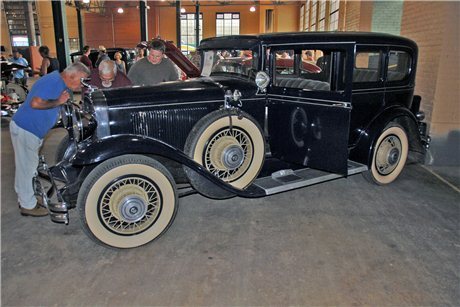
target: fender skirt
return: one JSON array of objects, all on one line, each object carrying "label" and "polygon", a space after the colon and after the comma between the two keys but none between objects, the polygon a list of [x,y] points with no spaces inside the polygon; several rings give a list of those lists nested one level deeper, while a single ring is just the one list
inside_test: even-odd
[{"label": "fender skirt", "polygon": [[88,145],[80,147],[74,158],[70,162],[75,166],[83,166],[102,162],[108,159],[122,155],[131,154],[159,155],[175,161],[188,167],[208,180],[219,187],[224,189],[239,196],[252,198],[265,196],[266,194],[264,190],[252,184],[243,190],[234,187],[216,177],[204,167],[193,160],[182,151],[160,140],[145,136],[130,134],[117,135],[109,136],[88,144]]}]

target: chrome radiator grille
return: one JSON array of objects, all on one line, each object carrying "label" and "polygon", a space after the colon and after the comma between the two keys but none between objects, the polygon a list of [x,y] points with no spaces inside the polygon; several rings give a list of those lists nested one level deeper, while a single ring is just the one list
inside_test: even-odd
[{"label": "chrome radiator grille", "polygon": [[160,110],[146,111],[142,111],[131,114],[131,118],[133,133],[148,136],[159,139],[169,144],[181,149],[185,143],[189,133],[197,121],[209,112],[208,108],[204,107],[199,107],[195,108],[188,108]]}]

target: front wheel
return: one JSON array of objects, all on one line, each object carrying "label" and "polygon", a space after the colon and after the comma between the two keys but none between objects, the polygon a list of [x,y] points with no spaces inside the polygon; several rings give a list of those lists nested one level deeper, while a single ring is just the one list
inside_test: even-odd
[{"label": "front wheel", "polygon": [[174,180],[168,170],[156,160],[140,155],[125,155],[105,161],[92,170],[83,183],[79,192],[77,204],[82,223],[83,229],[90,238],[103,245],[119,248],[131,248],[143,245],[155,239],[165,232],[172,223],[177,211],[178,203]]},{"label": "front wheel", "polygon": [[365,178],[379,185],[383,185],[391,183],[399,176],[405,165],[408,154],[408,138],[404,128],[397,124],[393,123],[385,128],[379,137],[375,145],[370,171],[363,173]]}]

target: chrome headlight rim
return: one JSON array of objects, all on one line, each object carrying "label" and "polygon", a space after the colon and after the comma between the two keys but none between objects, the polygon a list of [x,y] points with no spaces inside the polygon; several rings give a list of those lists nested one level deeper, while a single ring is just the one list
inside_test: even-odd
[{"label": "chrome headlight rim", "polygon": [[80,141],[82,139],[83,131],[83,124],[81,112],[76,106],[73,106],[73,110],[71,115],[72,117],[72,125],[71,130],[72,128],[73,137],[76,142]]},{"label": "chrome headlight rim", "polygon": [[60,111],[60,116],[63,127],[67,129],[70,128],[70,124],[72,117],[73,109],[74,108],[67,104],[63,104]]}]

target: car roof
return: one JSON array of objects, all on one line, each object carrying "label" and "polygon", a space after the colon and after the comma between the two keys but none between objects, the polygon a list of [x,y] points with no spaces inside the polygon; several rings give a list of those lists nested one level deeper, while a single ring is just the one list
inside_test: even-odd
[{"label": "car roof", "polygon": [[407,38],[390,34],[370,32],[281,32],[279,33],[272,33],[256,35],[240,35],[219,37],[209,38],[202,40],[199,49],[222,48],[239,48],[241,49],[254,47],[258,44],[265,44],[269,45],[282,44],[305,43],[322,43],[341,42],[346,43],[369,44],[400,45],[408,47],[417,50],[417,46],[415,42]]}]

